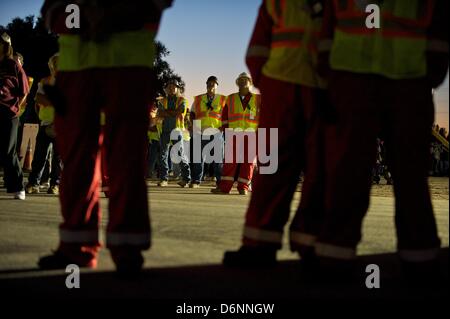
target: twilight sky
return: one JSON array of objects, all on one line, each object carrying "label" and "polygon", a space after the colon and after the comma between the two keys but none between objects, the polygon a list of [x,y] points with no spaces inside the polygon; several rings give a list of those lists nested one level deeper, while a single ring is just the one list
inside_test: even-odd
[{"label": "twilight sky", "polygon": [[[175,0],[173,7],[165,11],[157,39],[164,43],[171,53],[167,60],[175,71],[181,76],[186,83],[186,96],[191,103],[193,96],[204,92],[206,78],[210,75],[216,75],[219,79],[219,93],[228,94],[235,92],[236,88],[234,81],[238,74],[247,70],[244,62],[244,58],[248,43],[255,21],[261,0]],[[43,0],[0,0],[0,25],[5,25],[15,17],[24,17],[32,14],[37,16]],[[435,97],[436,105],[436,121],[440,126],[449,127],[449,83],[448,78],[438,90]]]}]

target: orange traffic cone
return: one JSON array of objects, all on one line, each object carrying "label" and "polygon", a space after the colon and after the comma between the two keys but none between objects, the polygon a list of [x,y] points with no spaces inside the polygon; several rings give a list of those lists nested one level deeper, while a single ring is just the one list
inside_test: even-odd
[{"label": "orange traffic cone", "polygon": [[27,149],[25,156],[24,161],[23,169],[27,171],[31,171],[32,169],[32,147],[31,143],[29,143]]}]

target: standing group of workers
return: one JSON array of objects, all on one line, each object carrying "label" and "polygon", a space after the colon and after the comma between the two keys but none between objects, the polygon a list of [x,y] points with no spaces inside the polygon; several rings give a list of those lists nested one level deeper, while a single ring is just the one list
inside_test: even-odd
[{"label": "standing group of workers", "polygon": [[[381,28],[372,28],[366,25],[366,1],[340,0],[263,0],[245,59],[253,82],[261,90],[261,96],[250,92],[251,77],[243,74],[236,80],[240,91],[226,98],[213,92],[217,78],[208,78],[207,93],[196,97],[192,109],[193,117],[201,121],[202,129],[223,127],[247,129],[278,128],[278,170],[273,174],[257,174],[252,182],[252,195],[246,215],[241,249],[224,253],[224,265],[238,267],[257,267],[275,265],[277,252],[281,247],[284,228],[289,218],[291,203],[302,169],[304,176],[301,202],[289,228],[290,249],[299,254],[303,265],[315,273],[335,272],[347,276],[353,272],[363,219],[368,209],[372,170],[376,160],[377,137],[382,131],[389,154],[389,166],[394,179],[397,248],[406,272],[435,274],[440,245],[427,182],[430,134],[434,114],[432,90],[442,83],[448,69],[448,3],[444,0],[379,1]],[[39,264],[43,269],[63,268],[70,262],[86,267],[96,267],[100,243],[98,233],[100,221],[99,190],[102,147],[108,175],[109,213],[106,242],[119,273],[138,273],[144,262],[141,251],[149,248],[151,235],[145,177],[147,140],[146,135],[149,125],[148,106],[155,98],[155,75],[152,68],[155,51],[153,43],[163,9],[171,5],[171,0],[101,3],[82,6],[87,26],[77,31],[65,27],[65,7],[70,1],[46,0],[41,12],[50,30],[59,34],[59,70],[54,91],[56,141],[64,166],[61,179],[60,196],[63,221],[60,227],[60,245],[54,254],[41,258]],[[178,94],[178,83],[170,82],[167,86],[167,97],[159,101],[158,110],[152,109],[152,119],[157,118],[149,134],[159,133],[159,143],[151,142],[150,151],[159,146],[161,154],[160,186],[167,185],[169,145],[183,140],[184,121],[187,111],[186,100]],[[247,159],[244,163],[224,163],[219,184],[213,193],[228,193],[236,179],[240,193],[247,193],[255,160]],[[202,173],[198,165],[190,173],[182,145],[178,150],[181,158],[181,186],[199,185]],[[101,108],[105,114],[105,124],[102,130],[99,123]]]},{"label": "standing group of workers", "polygon": [[[166,85],[167,97],[159,99],[150,110],[150,125],[148,133],[150,144],[148,156],[149,160],[149,171],[153,170],[156,162],[156,153],[160,153],[160,169],[158,186],[164,187],[168,185],[169,171],[169,162],[174,154],[170,150],[170,145],[179,144],[175,152],[176,157],[180,159],[181,175],[181,181],[177,184],[183,187],[198,188],[203,178],[205,163],[212,164],[217,185],[211,192],[229,194],[235,180],[239,183],[237,188],[240,194],[247,195],[252,178],[256,159],[245,157],[243,163],[238,163],[236,158],[229,162],[224,163],[224,129],[239,129],[244,132],[236,132],[235,135],[247,135],[256,134],[261,101],[260,95],[251,92],[252,80],[250,76],[244,72],[237,77],[236,81],[239,91],[227,97],[216,93],[219,83],[216,76],[210,76],[206,82],[207,93],[195,97],[189,113],[186,99],[180,96],[180,84],[175,80],[169,80]],[[229,149],[225,146],[226,151],[237,155],[237,143]],[[205,150],[206,146],[212,143],[217,147]],[[230,140],[225,145],[228,145],[234,141]],[[191,156],[193,160],[189,166]]]}]

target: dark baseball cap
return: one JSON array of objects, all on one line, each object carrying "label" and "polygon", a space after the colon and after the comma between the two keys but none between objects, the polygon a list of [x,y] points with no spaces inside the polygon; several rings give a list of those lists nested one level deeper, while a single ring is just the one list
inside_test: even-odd
[{"label": "dark baseball cap", "polygon": [[218,86],[219,84],[218,80],[216,76],[209,76],[206,82],[208,83],[208,82],[212,81],[216,83]]}]

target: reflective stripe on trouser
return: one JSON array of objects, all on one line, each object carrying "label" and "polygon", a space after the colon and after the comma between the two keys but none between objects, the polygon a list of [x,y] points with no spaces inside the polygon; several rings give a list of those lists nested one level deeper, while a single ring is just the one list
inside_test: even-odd
[{"label": "reflective stripe on trouser", "polygon": [[[225,162],[222,168],[222,174],[220,182],[218,183],[218,187],[224,192],[230,192],[232,188],[234,181],[237,180],[238,184],[237,189],[248,190],[251,181],[252,181],[255,164],[255,159],[248,159],[249,154],[244,154],[244,163],[236,163],[236,153],[237,147],[235,142],[231,148],[226,144],[225,148],[225,152],[232,150],[234,155],[233,158],[233,163],[229,163]],[[244,150],[248,150],[248,145],[246,141],[245,143]],[[229,143],[232,141],[228,141],[225,143]],[[227,155],[225,155],[225,159],[227,159]]]},{"label": "reflective stripe on trouser", "polygon": [[149,232],[143,233],[128,233],[108,232],[106,238],[107,247],[123,246],[150,247],[151,241],[150,234]]},{"label": "reflective stripe on trouser", "polygon": [[[107,120],[103,130],[104,134],[103,145],[109,180],[109,218],[107,233],[129,233],[150,234],[150,228],[145,171],[146,164],[145,157],[147,142],[146,134],[148,126],[147,105],[152,101],[152,95],[149,91],[153,84],[153,75],[151,70],[146,68],[116,68],[118,69],[89,70],[77,72],[62,72],[58,73],[57,86],[63,95],[66,102],[63,110],[55,105],[56,114],[55,125],[57,134],[56,142],[64,167],[62,174],[60,188],[60,198],[63,221],[60,227],[63,235],[65,232],[71,236],[62,236],[60,248],[74,260],[81,257],[81,251],[90,250],[90,259],[95,259],[97,255],[98,241],[86,241],[81,238],[89,232],[97,232],[100,223],[99,184],[101,179],[100,166],[101,159],[100,108],[105,112]],[[149,248],[149,242],[137,244],[140,249]]]},{"label": "reflective stripe on trouser", "polygon": [[278,231],[274,231],[255,228],[249,227],[244,227],[243,233],[244,237],[255,241],[256,242],[264,242],[268,244],[273,244],[281,246],[282,239],[283,233]]},{"label": "reflective stripe on trouser", "polygon": [[317,236],[315,235],[299,232],[290,230],[290,242],[291,248],[292,250],[296,250],[296,248],[305,247],[313,247],[315,244],[317,240]]},{"label": "reflective stripe on trouser", "polygon": [[236,174],[237,176],[238,185],[237,187],[238,189],[247,190],[249,189],[250,182],[252,179],[255,166],[253,163],[224,163],[222,169],[222,174],[220,182],[218,183],[218,187],[224,192],[230,192],[233,186],[235,179]]},{"label": "reflective stripe on trouser", "polygon": [[[325,219],[318,242],[333,247],[344,247],[354,250],[361,238],[362,221],[368,209],[372,169],[375,163],[376,147],[376,137],[383,127],[388,162],[394,182],[395,204],[395,220],[399,251],[409,250],[413,251],[434,249],[440,246],[435,219],[433,213],[427,179],[429,164],[429,146],[434,113],[430,88],[425,78],[406,80],[391,80],[376,76],[343,72],[335,72],[331,77],[329,85],[330,96],[337,113],[336,131],[328,137],[327,176],[326,203],[327,209]],[[409,120],[403,120],[406,113]]]},{"label": "reflective stripe on trouser", "polygon": [[[317,143],[318,124],[316,111],[314,112],[316,100],[319,95],[319,90],[276,80],[263,76],[260,82],[262,97],[260,120],[260,128],[278,128],[278,170],[273,174],[264,175],[260,174],[256,175],[252,183],[252,195],[246,216],[245,227],[275,232],[282,233],[289,217],[293,195],[299,182],[300,171],[304,169],[305,158],[304,149],[306,144],[309,150],[307,154],[310,164],[305,174],[304,189],[302,193],[302,202],[291,225],[291,231],[313,234],[317,234],[323,209],[321,205],[324,201],[322,195],[324,191],[319,191],[323,186],[320,178],[322,175]],[[243,245],[272,245],[262,239],[247,237],[244,232]],[[291,240],[291,247],[299,244],[295,241]],[[281,247],[281,242],[277,245]],[[307,132],[306,127],[310,128]]]},{"label": "reflective stripe on trouser", "polygon": [[436,259],[438,256],[439,252],[439,248],[430,248],[432,249],[412,250],[402,249],[398,252],[401,259],[408,262],[424,262]]},{"label": "reflective stripe on trouser", "polygon": [[356,258],[356,249],[354,248],[345,247],[334,245],[318,242],[314,244],[315,248],[315,254],[319,257],[324,257],[345,260],[350,260]]}]

